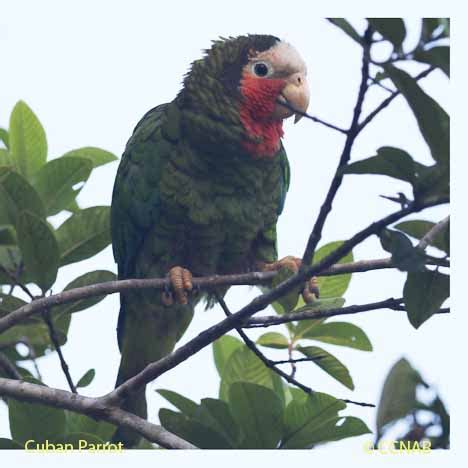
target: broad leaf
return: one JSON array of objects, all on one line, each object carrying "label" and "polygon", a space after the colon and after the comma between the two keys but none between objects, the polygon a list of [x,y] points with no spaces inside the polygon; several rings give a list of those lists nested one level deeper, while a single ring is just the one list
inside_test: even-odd
[{"label": "broad leaf", "polygon": [[0,148],[0,166],[9,166],[13,167],[13,162],[7,149]]},{"label": "broad leaf", "polygon": [[[435,225],[434,222],[423,220],[412,220],[410,221],[405,221],[395,225],[395,228],[406,233],[406,234],[419,240],[423,238]],[[446,228],[441,232],[431,241],[431,245],[445,252],[449,255],[450,254],[449,235],[449,223]]]},{"label": "broad leaf", "polygon": [[66,427],[68,433],[84,433],[93,435],[104,441],[110,441],[117,427],[105,421],[98,421],[85,415],[68,411],[66,412],[67,422]]},{"label": "broad leaf", "polygon": [[72,432],[67,434],[63,437],[59,438],[53,441],[55,443],[67,444],[71,444],[74,449],[95,451],[99,451],[101,446],[105,441],[94,434],[80,432]]},{"label": "broad leaf", "polygon": [[392,263],[401,271],[424,271],[425,267],[425,259],[426,259],[424,251],[412,245],[411,241],[403,233],[385,228],[380,235],[381,244],[384,249],[392,254]]},{"label": "broad leaf", "polygon": [[369,158],[352,163],[344,167],[342,172],[348,174],[373,174],[384,175],[411,183],[415,181],[415,168],[414,161],[408,153],[400,149],[392,147],[382,147],[377,150],[377,155]]},{"label": "broad leaf", "polygon": [[339,411],[343,410],[347,406],[344,402],[324,393],[314,392],[305,398],[295,399],[289,403],[284,413],[284,421],[285,429],[280,448],[287,449],[308,448],[314,444],[317,433],[331,421],[337,420]]},{"label": "broad leaf", "polygon": [[280,333],[276,332],[269,332],[262,335],[257,339],[256,343],[259,345],[272,348],[281,349],[288,349],[288,340],[285,336]]},{"label": "broad leaf", "polygon": [[422,272],[408,273],[407,279],[405,283],[403,294],[409,320],[413,327],[417,328],[439,310],[443,303],[450,296],[450,277],[437,271],[429,271]]},{"label": "broad leaf", "polygon": [[[301,289],[300,286],[298,286],[289,291],[287,294],[279,298],[275,303],[279,305],[280,309],[275,308],[275,310],[282,310],[286,312],[293,310],[296,306],[298,302]],[[286,267],[280,269],[272,281],[272,288],[276,287],[280,284],[296,274],[297,273]]]},{"label": "broad leaf", "polygon": [[329,21],[333,24],[339,28],[355,41],[361,44],[362,44],[363,40],[362,38],[348,21],[343,18],[328,18]]},{"label": "broad leaf", "polygon": [[89,369],[79,380],[76,385],[77,388],[81,388],[86,387],[91,384],[96,374],[95,369]]},{"label": "broad leaf", "polygon": [[119,159],[112,153],[97,147],[82,147],[65,153],[62,157],[67,157],[85,158],[92,162],[92,167],[94,168],[110,163]]},{"label": "broad leaf", "polygon": [[220,398],[227,402],[229,398],[229,388],[235,382],[248,382],[258,384],[274,390],[284,403],[284,391],[281,379],[278,375],[265,366],[265,365],[252,351],[244,345],[232,353],[225,365],[220,386]]},{"label": "broad leaf", "polygon": [[334,356],[321,348],[313,346],[298,346],[296,349],[308,357],[314,359],[312,362],[321,368],[331,376],[350,389],[354,391],[354,384],[352,379],[346,366]]},{"label": "broad leaf", "polygon": [[414,59],[418,61],[440,68],[449,78],[450,74],[450,48],[447,46],[438,46],[432,48],[428,50],[417,50],[414,54]]},{"label": "broad leaf", "polygon": [[9,137],[8,132],[6,129],[2,128],[0,128],[0,141],[4,144],[5,148],[9,149]]},{"label": "broad leaf", "polygon": [[56,280],[59,264],[59,248],[54,234],[48,224],[37,216],[27,211],[19,215],[16,227],[18,242],[23,258],[24,263],[26,270],[30,272],[36,284],[44,291],[48,290]]},{"label": "broad leaf", "polygon": [[171,390],[160,389],[155,391],[159,394],[175,407],[180,410],[183,414],[189,417],[193,417],[195,415],[198,405],[193,401]]},{"label": "broad leaf", "polygon": [[11,114],[10,119],[9,137],[10,153],[17,168],[22,175],[28,178],[32,176],[45,164],[47,157],[47,143],[45,133],[43,128],[37,117],[24,101],[19,101],[15,106]]},{"label": "broad leaf", "polygon": [[87,180],[92,170],[92,163],[89,159],[74,157],[76,158],[61,158],[50,161],[41,168],[34,179],[34,186],[43,201],[48,216],[54,215],[66,208],[71,204],[80,191],[74,190],[74,186],[79,183]]},{"label": "broad leaf", "polygon": [[262,386],[247,382],[236,382],[231,385],[229,391],[229,405],[235,419],[241,428],[244,436],[241,448],[250,449],[272,449],[276,448],[280,440],[282,433],[282,415],[283,409],[282,402],[274,392],[269,389]]},{"label": "broad leaf", "polygon": [[45,216],[45,208],[38,194],[25,178],[16,172],[4,167],[0,167],[0,223],[7,224],[16,225],[18,216],[21,212],[26,210],[31,212],[41,218]]},{"label": "broad leaf", "polygon": [[232,448],[230,442],[221,434],[214,429],[206,426],[191,418],[179,413],[164,408],[159,411],[159,418],[163,427],[169,431],[188,441],[199,448],[208,449],[223,449]]},{"label": "broad leaf", "polygon": [[372,351],[372,345],[364,331],[359,327],[353,324],[345,322],[330,322],[328,323],[321,323],[307,330],[302,336],[304,338],[311,339],[323,342],[357,349],[367,351]]},{"label": "broad leaf", "polygon": [[100,252],[111,243],[110,224],[110,208],[106,206],[98,206],[87,208],[73,215],[62,224],[56,232],[56,234],[59,245],[61,257],[61,266],[80,261],[91,257]]},{"label": "broad leaf", "polygon": [[432,157],[440,164],[446,167],[449,167],[449,116],[441,106],[431,97],[424,92],[414,78],[404,71],[391,65],[386,65],[385,70],[396,86],[405,97],[417,120],[421,132],[431,151]]},{"label": "broad leaf", "polygon": [[377,412],[377,430],[380,435],[384,426],[399,419],[404,417],[415,409],[416,405],[416,386],[422,382],[420,375],[411,366],[406,359],[402,358],[393,366],[385,380]]},{"label": "broad leaf", "polygon": [[24,445],[22,445],[19,443],[11,439],[4,438],[0,438],[0,450],[10,449],[15,450],[22,450],[24,449]]},{"label": "broad leaf", "polygon": [[381,34],[382,37],[390,41],[393,45],[396,50],[401,50],[402,44],[405,38],[406,34],[406,29],[403,20],[400,18],[368,18],[369,22],[376,31]]},{"label": "broad leaf", "polygon": [[213,350],[214,360],[219,376],[222,377],[224,370],[225,365],[233,352],[239,348],[244,347],[242,341],[232,336],[228,335],[224,335],[214,342],[212,346]]}]

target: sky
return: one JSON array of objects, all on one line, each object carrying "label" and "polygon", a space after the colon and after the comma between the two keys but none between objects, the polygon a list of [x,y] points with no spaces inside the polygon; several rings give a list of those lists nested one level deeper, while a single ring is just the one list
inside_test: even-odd
[{"label": "sky", "polygon": [[[308,2],[293,3],[279,12],[263,3],[178,2],[144,2],[32,2],[16,1],[3,5],[0,20],[0,46],[2,61],[0,96],[0,126],[7,127],[10,112],[19,99],[26,101],[40,119],[46,131],[50,158],[58,157],[69,150],[84,146],[97,146],[120,155],[136,123],[148,109],[174,98],[190,63],[217,37],[253,33],[273,34],[287,40],[299,50],[307,65],[311,94],[309,113],[342,127],[349,125],[360,79],[360,47],[320,16],[302,13]],[[314,389],[339,397],[377,403],[385,376],[393,364],[404,355],[435,389],[451,410],[452,367],[447,364],[453,321],[449,316],[433,317],[416,331],[409,323],[404,313],[385,310],[354,315],[345,319],[365,329],[375,349],[370,353],[329,345],[324,346],[347,365],[356,385],[353,393],[314,366],[306,364],[299,368],[297,378]],[[336,167],[344,141],[343,135],[304,119],[296,125],[286,122],[284,140],[292,171],[292,180],[284,211],[278,223],[279,255],[302,255],[307,239]],[[101,395],[113,389],[119,361],[115,330],[118,311],[118,295],[113,295],[91,309],[74,315],[67,343],[63,350],[75,381],[91,367],[96,369],[96,379],[82,393],[86,395]],[[410,194],[408,185],[382,176],[347,176],[338,194],[323,233],[323,243],[344,239],[396,208],[394,204],[379,197],[401,191]],[[403,98],[399,97],[358,138],[352,152],[352,160],[370,157],[382,146],[394,146],[404,149],[420,162],[431,163],[429,151]],[[153,390],[168,387],[197,401],[204,396],[217,397],[219,380],[209,347],[148,386],[150,420],[156,421],[159,407],[170,407]],[[355,274],[345,297],[347,305],[371,302],[401,296],[405,275],[397,271],[384,271]],[[110,204],[117,162],[95,170],[79,197],[81,207]],[[63,268],[54,289],[56,293],[73,279],[88,271],[99,269],[116,270],[110,247],[92,259]],[[420,85],[450,112],[447,78],[437,70]],[[41,359],[40,366],[47,385],[67,389],[57,356],[53,354]],[[219,307],[207,312],[200,308],[180,344],[224,317]],[[258,293],[255,289],[236,287],[229,292],[226,299],[231,310],[236,311]],[[357,260],[387,257],[374,236],[353,251]],[[373,436],[362,436],[330,445],[322,451],[345,450],[351,453],[362,452],[362,445]],[[365,98],[364,116],[386,97],[386,92],[374,86]],[[375,428],[375,413],[373,409],[348,406],[346,414],[362,417],[371,428]],[[420,31],[415,13],[407,23],[408,35],[405,46],[414,45]],[[413,218],[439,220],[448,215],[447,207],[432,209]],[[6,406],[0,404],[0,437],[9,437]],[[364,22],[357,16],[351,22],[361,30]],[[415,66],[407,69],[416,74],[422,68]],[[379,50],[382,58],[389,51]]]}]

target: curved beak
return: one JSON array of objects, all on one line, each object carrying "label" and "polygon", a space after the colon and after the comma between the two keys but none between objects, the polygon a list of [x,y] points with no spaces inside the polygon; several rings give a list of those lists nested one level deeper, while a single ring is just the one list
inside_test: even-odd
[{"label": "curved beak", "polygon": [[286,79],[286,83],[279,96],[273,115],[274,117],[284,119],[289,117],[295,115],[294,123],[296,123],[304,116],[300,113],[305,113],[308,107],[310,96],[308,84],[306,77],[304,73],[299,72],[291,75]]}]

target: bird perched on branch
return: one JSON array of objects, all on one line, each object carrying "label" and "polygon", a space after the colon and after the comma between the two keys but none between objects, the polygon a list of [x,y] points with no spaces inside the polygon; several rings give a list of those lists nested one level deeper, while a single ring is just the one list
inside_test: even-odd
[{"label": "bird perched on branch", "polygon": [[[277,270],[284,266],[297,271],[301,261],[293,256],[277,261],[276,222],[283,208],[289,184],[289,164],[281,140],[283,119],[295,115],[296,122],[307,109],[309,98],[305,64],[294,47],[271,35],[249,35],[215,41],[203,58],[194,62],[184,80],[182,90],[172,102],[152,108],[138,123],[125,149],[115,182],[112,205],[112,227],[113,249],[120,279],[169,276],[172,287],[166,291],[135,290],[122,293],[117,332],[122,357],[117,380],[117,386],[138,373],[148,364],[170,353],[192,320],[194,307],[203,295],[211,306],[215,300],[208,294],[193,294],[192,276],[222,275],[257,270]],[[145,388],[127,399],[123,408],[142,417],[147,417]],[[130,446],[137,442],[135,435],[120,427],[115,437]],[[307,284],[304,291],[306,298],[314,284]]]}]

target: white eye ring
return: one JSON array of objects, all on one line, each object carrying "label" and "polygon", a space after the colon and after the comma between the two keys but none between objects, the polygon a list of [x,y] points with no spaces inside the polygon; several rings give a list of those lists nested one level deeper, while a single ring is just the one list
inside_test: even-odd
[{"label": "white eye ring", "polygon": [[267,77],[271,75],[273,71],[271,65],[270,66],[267,62],[259,61],[252,64],[252,73],[256,76],[262,78],[263,78]]}]

